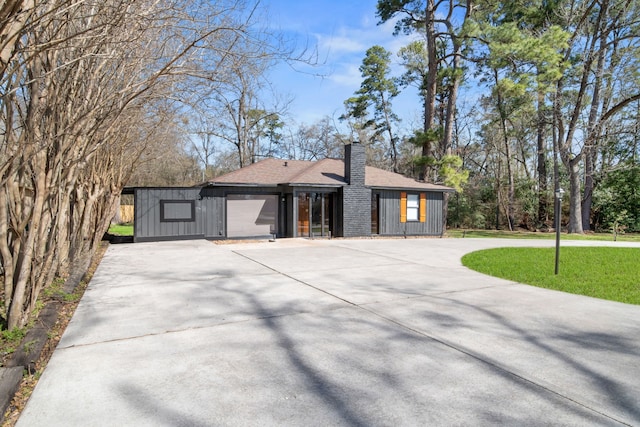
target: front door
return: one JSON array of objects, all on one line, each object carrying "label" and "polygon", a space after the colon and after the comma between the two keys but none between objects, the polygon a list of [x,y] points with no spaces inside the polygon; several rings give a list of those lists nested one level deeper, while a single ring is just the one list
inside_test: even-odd
[{"label": "front door", "polygon": [[331,193],[298,193],[298,218],[297,235],[300,237],[331,237],[333,230],[333,221],[334,195]]}]

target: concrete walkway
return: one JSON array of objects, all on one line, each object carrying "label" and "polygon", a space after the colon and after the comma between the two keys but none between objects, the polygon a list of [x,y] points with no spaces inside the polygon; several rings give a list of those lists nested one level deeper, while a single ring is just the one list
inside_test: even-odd
[{"label": "concrete walkway", "polygon": [[531,287],[482,275],[463,268],[459,260],[465,252],[496,246],[550,246],[555,242],[480,239],[348,240],[313,241],[293,239],[267,243],[217,245],[204,241],[111,245],[18,423],[19,427],[58,426],[249,426],[556,425],[640,425],[640,307]]}]

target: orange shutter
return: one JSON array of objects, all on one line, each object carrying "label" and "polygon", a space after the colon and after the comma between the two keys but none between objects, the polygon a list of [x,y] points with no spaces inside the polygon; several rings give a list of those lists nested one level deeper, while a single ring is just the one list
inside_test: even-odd
[{"label": "orange shutter", "polygon": [[420,193],[419,215],[419,219],[421,223],[427,222],[426,221],[426,193]]},{"label": "orange shutter", "polygon": [[406,223],[407,217],[407,193],[405,192],[401,192],[400,195],[400,222],[402,223]]}]

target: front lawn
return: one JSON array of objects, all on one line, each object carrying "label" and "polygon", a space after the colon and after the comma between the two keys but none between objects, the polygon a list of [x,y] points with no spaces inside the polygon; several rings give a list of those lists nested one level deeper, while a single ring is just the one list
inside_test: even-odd
[{"label": "front lawn", "polygon": [[463,265],[482,273],[530,285],[632,304],[640,304],[640,248],[586,247],[562,247],[560,254],[559,275],[554,275],[555,257],[555,248],[500,248],[477,251],[466,255],[462,258]]},{"label": "front lawn", "polygon": [[134,234],[134,227],[132,223],[127,223],[129,224],[112,224],[109,228],[108,232],[111,234],[121,236],[133,236]]}]

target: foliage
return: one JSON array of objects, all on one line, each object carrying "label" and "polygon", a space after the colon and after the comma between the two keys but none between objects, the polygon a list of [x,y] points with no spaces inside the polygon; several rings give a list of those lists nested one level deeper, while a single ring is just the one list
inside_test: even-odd
[{"label": "foliage", "polygon": [[1,330],[0,335],[0,357],[4,357],[16,351],[20,343],[26,334],[26,328],[23,327],[21,328],[16,327],[9,330]]},{"label": "foliage", "polygon": [[623,167],[609,173],[594,193],[594,223],[599,230],[607,230],[613,227],[625,229],[630,232],[640,232],[640,164],[629,167]]},{"label": "foliage", "polygon": [[368,49],[360,67],[361,74],[363,78],[360,89],[356,91],[355,96],[350,98],[345,101],[346,112],[342,119],[352,118],[362,121],[362,128],[370,128],[374,130],[373,138],[385,136],[389,147],[388,151],[391,162],[391,168],[397,172],[398,168],[398,145],[399,139],[395,132],[395,127],[400,120],[392,109],[392,100],[399,94],[399,90],[394,79],[389,77],[390,69],[390,58],[391,54],[382,47],[377,45]]},{"label": "foliage", "polygon": [[439,175],[442,179],[445,185],[452,187],[458,192],[461,192],[469,177],[469,170],[462,170],[462,160],[459,156],[445,155],[438,161],[439,171]]},{"label": "foliage", "polygon": [[535,286],[631,304],[640,304],[640,265],[637,261],[640,254],[640,248],[591,247],[565,247],[561,249],[559,275],[554,275],[555,255],[555,248],[504,248],[484,250],[465,255],[462,260],[463,265],[483,273]]},{"label": "foliage", "polygon": [[[439,159],[443,156],[453,154],[454,142],[454,123],[456,119],[458,91],[465,74],[464,59],[464,51],[469,40],[466,27],[472,10],[471,3],[455,0],[442,1],[426,0],[379,0],[377,4],[377,13],[381,23],[395,19],[395,36],[401,32],[406,34],[417,33],[424,37],[424,41],[413,42],[398,53],[407,72],[398,80],[403,86],[412,85],[417,87],[422,101],[424,123],[421,131],[430,137],[421,139],[423,157],[432,157]],[[425,162],[422,174],[426,179],[430,179],[432,172],[429,162]],[[433,130],[442,128],[441,136],[436,143],[431,138]]]},{"label": "foliage", "polygon": [[[519,239],[543,239],[552,240],[556,238],[556,234],[552,232],[511,231],[503,230],[475,229],[462,229],[450,229],[446,232],[448,237],[457,238],[496,238]],[[585,241],[614,241],[614,236],[609,232],[601,233],[575,234],[561,233],[560,237],[562,241],[570,241],[574,240]],[[633,242],[640,242],[640,234],[627,234],[618,237],[618,241]]]}]

